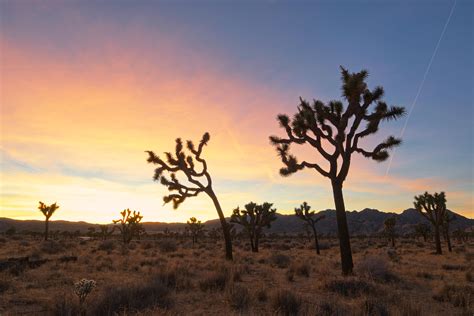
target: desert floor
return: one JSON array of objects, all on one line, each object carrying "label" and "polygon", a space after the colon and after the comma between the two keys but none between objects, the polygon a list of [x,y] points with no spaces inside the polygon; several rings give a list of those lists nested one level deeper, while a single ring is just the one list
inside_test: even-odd
[{"label": "desert floor", "polygon": [[[391,250],[385,239],[352,239],[355,270],[354,276],[341,277],[337,239],[321,239],[321,255],[316,254],[310,241],[301,238],[285,237],[262,241],[259,254],[248,251],[246,239],[234,241],[234,263],[225,262],[222,242],[204,238],[193,247],[191,241],[171,238],[135,241],[124,247],[119,240],[55,240],[46,242],[15,236],[12,238],[0,238],[0,261],[15,257],[29,257],[29,264],[12,266],[0,272],[0,315],[28,314],[35,315],[111,315],[115,314],[168,315],[474,315],[474,241],[462,243],[454,241],[453,252],[435,256],[433,243],[410,239],[398,239],[395,250]],[[95,280],[97,284],[81,307],[74,291],[74,283],[84,278]]]}]

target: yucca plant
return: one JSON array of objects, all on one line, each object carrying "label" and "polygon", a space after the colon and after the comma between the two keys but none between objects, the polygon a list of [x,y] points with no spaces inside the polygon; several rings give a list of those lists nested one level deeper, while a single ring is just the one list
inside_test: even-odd
[{"label": "yucca plant", "polygon": [[38,209],[42,212],[45,217],[45,227],[44,240],[48,240],[49,232],[49,220],[51,217],[59,207],[56,202],[50,205],[49,206],[40,201]]},{"label": "yucca plant", "polygon": [[436,250],[436,254],[442,254],[441,242],[440,237],[440,232],[442,228],[443,223],[445,219],[446,207],[446,197],[444,192],[431,194],[426,191],[423,195],[415,196],[414,206],[417,211],[423,216],[432,224],[434,231],[435,242]]},{"label": "yucca plant", "polygon": [[139,212],[133,211],[133,212],[129,209],[124,209],[120,214],[121,218],[112,221],[115,224],[120,224],[117,226],[122,236],[123,243],[126,244],[130,243],[134,236],[138,235],[142,228],[140,223],[143,217]]},{"label": "yucca plant", "polygon": [[313,234],[314,241],[315,245],[315,249],[318,255],[320,254],[320,250],[317,232],[316,227],[316,223],[325,218],[325,215],[322,215],[315,217],[315,211],[311,211],[311,206],[308,205],[307,202],[303,202],[303,204],[301,204],[300,208],[295,208],[295,214],[297,217],[305,222],[307,227],[310,228]]},{"label": "yucca plant", "polygon": [[[332,188],[336,212],[341,258],[341,265],[343,274],[351,274],[353,269],[353,262],[343,194],[343,185],[348,175],[353,154],[359,154],[376,161],[385,161],[389,156],[388,150],[400,144],[401,140],[391,136],[373,148],[368,150],[362,147],[362,140],[378,131],[381,122],[399,119],[405,112],[404,107],[394,106],[389,107],[382,99],[384,92],[383,87],[377,87],[373,90],[369,90],[366,81],[369,73],[365,70],[355,73],[351,73],[341,66],[342,84],[342,95],[346,102],[346,106],[340,101],[332,101],[325,103],[319,100],[307,101],[301,98],[295,114],[291,120],[288,115],[280,114],[277,118],[280,125],[285,131],[286,137],[271,136],[270,141],[276,148],[279,156],[284,165],[280,170],[281,176],[287,176],[304,169],[311,169],[330,180]],[[326,162],[326,166],[304,160],[300,162],[297,158],[289,153],[291,144],[300,145],[310,145]]]}]

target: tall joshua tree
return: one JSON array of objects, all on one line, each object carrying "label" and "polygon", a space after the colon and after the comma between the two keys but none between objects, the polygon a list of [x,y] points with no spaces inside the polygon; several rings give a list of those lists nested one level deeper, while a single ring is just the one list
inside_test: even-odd
[{"label": "tall joshua tree", "polygon": [[50,218],[59,207],[56,203],[54,203],[50,205],[49,206],[40,201],[38,209],[42,212],[45,217],[45,227],[44,240],[48,240],[49,230],[49,220]]},{"label": "tall joshua tree", "polygon": [[414,205],[416,210],[427,219],[432,225],[434,229],[435,242],[436,248],[436,254],[442,254],[441,244],[440,237],[440,230],[442,229],[443,221],[445,220],[446,206],[446,198],[444,192],[431,194],[426,191],[423,195],[415,196],[415,200]]},{"label": "tall joshua tree", "polygon": [[[151,151],[146,151],[149,155],[147,162],[159,165],[155,171],[154,180],[159,181],[171,191],[172,193],[163,198],[165,203],[173,202],[173,206],[176,210],[187,198],[198,196],[201,192],[207,194],[213,202],[219,217],[223,233],[225,244],[225,255],[227,260],[232,260],[232,244],[229,224],[227,222],[224,216],[221,206],[215,193],[213,187],[212,179],[209,173],[207,163],[201,156],[204,146],[210,141],[210,135],[206,132],[203,136],[197,148],[192,141],[187,141],[187,148],[192,155],[188,155],[184,151],[182,140],[180,138],[176,139],[175,155],[169,152],[165,153],[167,162],[163,160]],[[175,175],[180,172],[187,183],[183,184]],[[169,179],[163,175],[166,172],[170,174]],[[199,163],[200,167],[196,166],[196,162]]]},{"label": "tall joshua tree", "polygon": [[315,248],[318,255],[320,254],[320,250],[317,233],[316,228],[316,223],[325,218],[325,215],[321,215],[315,218],[313,218],[315,215],[315,211],[311,211],[311,206],[308,205],[307,202],[303,202],[303,204],[299,207],[301,208],[295,208],[295,215],[302,220],[307,224],[307,227],[310,227],[312,230],[314,238]]},{"label": "tall joshua tree", "polygon": [[250,240],[251,248],[252,252],[258,252],[259,248],[259,240],[261,236],[262,230],[264,227],[271,228],[271,223],[277,219],[276,214],[276,209],[271,208],[273,204],[266,202],[260,205],[250,201],[242,210],[238,207],[234,210],[230,220],[231,222],[242,226],[246,232]]},{"label": "tall joshua tree", "polygon": [[187,227],[190,233],[191,233],[193,246],[197,241],[198,236],[201,234],[204,228],[204,224],[199,220],[198,221],[195,217],[191,217],[190,220],[187,221]]},{"label": "tall joshua tree", "polygon": [[384,222],[384,231],[387,236],[391,242],[393,248],[394,246],[395,248],[395,232],[396,218],[394,217],[389,217],[391,218],[387,218]]},{"label": "tall joshua tree", "polygon": [[[329,178],[332,188],[335,205],[343,275],[352,273],[353,265],[351,248],[343,195],[343,185],[350,168],[352,155],[356,153],[379,162],[386,160],[389,156],[388,150],[400,144],[401,140],[391,136],[370,150],[362,148],[360,143],[364,138],[377,132],[381,122],[397,119],[404,115],[405,111],[403,107],[393,106],[389,107],[382,99],[384,92],[383,87],[377,87],[373,90],[369,90],[366,81],[369,72],[363,70],[357,73],[351,73],[341,66],[342,82],[342,95],[346,102],[346,106],[340,101],[331,101],[326,104],[318,100],[309,102],[301,98],[296,113],[291,120],[287,115],[281,114],[277,117],[281,127],[286,131],[286,137],[271,136],[270,141],[275,146],[284,166],[280,171],[281,176],[288,176],[305,168],[314,170],[323,176]],[[289,153],[291,144],[307,144],[314,148],[326,162],[326,167],[314,162],[303,161],[299,162],[296,157]]]}]

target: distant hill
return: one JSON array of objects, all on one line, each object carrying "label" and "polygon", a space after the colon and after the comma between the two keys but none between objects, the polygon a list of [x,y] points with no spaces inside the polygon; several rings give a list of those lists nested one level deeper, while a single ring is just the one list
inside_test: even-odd
[{"label": "distant hill", "polygon": [[[382,212],[378,210],[367,208],[361,211],[347,211],[347,217],[349,228],[351,235],[369,235],[378,233],[383,230],[385,220],[390,217],[395,217],[397,221],[396,229],[399,234],[405,234],[413,232],[413,228],[416,224],[429,222],[414,209],[408,209],[399,214]],[[287,215],[277,214],[277,219],[272,225],[268,232],[279,233],[296,234],[304,231],[303,222],[293,215]],[[0,233],[4,232],[11,227],[15,227],[18,232],[25,231],[31,231],[42,232],[44,228],[44,222],[37,220],[15,220],[7,218],[0,218]],[[326,215],[325,219],[317,223],[317,228],[320,234],[326,234],[335,235],[337,231],[336,214],[334,210],[322,210],[317,215]],[[77,231],[86,232],[89,227],[97,227],[98,225],[85,222],[72,222],[59,220],[50,222],[50,230],[71,231]],[[143,224],[147,232],[158,232],[167,229],[171,231],[178,231],[183,230],[186,225],[185,223],[176,223],[144,222]],[[470,219],[451,211],[455,219],[451,224],[451,230],[461,229],[463,230],[474,229],[474,219]],[[206,228],[220,227],[219,219],[216,219],[205,222]]]}]

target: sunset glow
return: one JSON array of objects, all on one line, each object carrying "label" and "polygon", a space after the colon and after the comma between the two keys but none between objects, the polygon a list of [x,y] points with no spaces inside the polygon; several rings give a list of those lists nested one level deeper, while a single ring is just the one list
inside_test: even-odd
[{"label": "sunset glow", "polygon": [[[283,179],[278,173],[281,164],[268,140],[268,136],[282,133],[275,118],[278,113],[294,113],[299,98],[340,99],[338,65],[343,64],[353,71],[369,69],[371,86],[384,85],[387,104],[411,105],[428,60],[444,22],[445,5],[441,3],[423,17],[429,25],[410,32],[410,23],[417,19],[398,6],[386,8],[401,19],[399,28],[377,25],[360,15],[361,27],[380,27],[395,43],[386,50],[398,47],[405,52],[378,51],[379,57],[372,56],[378,50],[377,39],[368,43],[360,57],[342,48],[357,42],[350,31],[335,35],[340,26],[332,27],[328,17],[335,9],[328,5],[315,6],[297,21],[303,9],[297,5],[285,15],[286,6],[263,2],[255,6],[252,14],[223,5],[216,5],[210,16],[199,10],[192,12],[185,5],[143,3],[128,12],[126,2],[113,5],[80,3],[65,5],[6,1],[1,4],[0,72],[1,98],[1,179],[0,216],[18,219],[43,219],[37,208],[38,200],[61,205],[53,219],[109,223],[124,208],[142,211],[145,221],[183,222],[195,215],[200,221],[217,218],[210,200],[204,196],[187,200],[177,211],[162,203],[166,188],[152,181],[154,167],[146,163],[145,149],[160,153],[173,150],[175,138],[199,140],[204,132],[210,132],[211,141],[204,151],[218,196],[227,216],[236,207],[251,201],[272,201],[280,213],[289,213],[305,199],[316,210],[335,208],[329,180],[308,170]],[[470,35],[462,26],[469,17],[461,3],[439,52],[404,136],[403,145],[398,149],[389,174],[385,176],[387,165],[356,157],[344,187],[347,210],[371,208],[398,213],[412,206],[413,196],[428,191],[446,191],[449,209],[468,217],[473,217],[473,179],[472,74],[461,73],[472,69],[472,45],[459,39]],[[370,142],[374,143],[390,134],[398,135],[404,122],[387,122]],[[238,30],[230,18],[250,20],[249,25]],[[301,153],[312,160],[315,155],[311,150],[301,149]],[[282,41],[290,41],[291,50],[277,45]],[[373,37],[382,41],[381,31],[373,30]],[[322,18],[311,25],[312,14]]]}]

